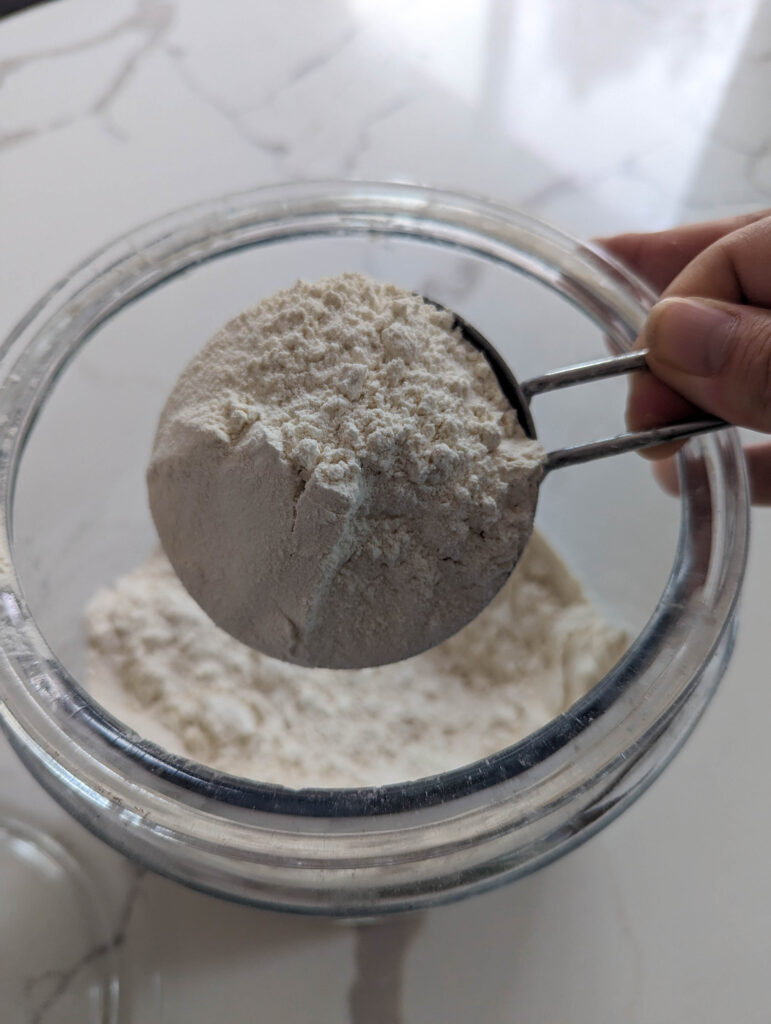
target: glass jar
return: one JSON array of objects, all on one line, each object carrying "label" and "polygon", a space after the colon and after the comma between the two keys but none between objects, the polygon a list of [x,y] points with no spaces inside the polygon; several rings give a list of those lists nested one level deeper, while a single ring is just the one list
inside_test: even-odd
[{"label": "glass jar", "polygon": [[[734,430],[692,440],[680,455],[682,501],[661,496],[641,460],[631,455],[550,474],[542,489],[537,519],[606,615],[628,628],[633,639],[625,656],[583,699],[527,739],[476,763],[433,777],[372,789],[292,789],[236,778],[170,754],[138,736],[91,699],[79,682],[83,666],[82,609],[95,588],[134,566],[155,543],[142,480],[158,412],[179,370],[224,319],[299,276],[313,278],[354,268],[411,288],[451,307],[489,337],[521,379],[558,365],[630,347],[654,297],[645,285],[602,254],[519,213],[476,199],[406,185],[320,182],[262,189],[185,209],[144,226],[102,250],[49,292],[20,323],[2,347],[0,485],[4,515],[0,538],[0,720],[16,751],[43,786],[82,823],[122,852],[166,876],[218,895],[277,909],[352,916],[421,907],[477,892],[532,871],[584,841],[631,803],[668,763],[704,709],[730,658],[748,538],[748,491],[740,445]],[[611,381],[536,400],[534,419],[548,447],[619,432],[624,382]]]}]

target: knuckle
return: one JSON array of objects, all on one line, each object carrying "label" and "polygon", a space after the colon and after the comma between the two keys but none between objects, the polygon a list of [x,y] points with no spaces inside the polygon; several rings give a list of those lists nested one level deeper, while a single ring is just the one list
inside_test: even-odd
[{"label": "knuckle", "polygon": [[750,316],[738,334],[734,358],[737,371],[737,377],[742,386],[741,392],[736,395],[736,400],[742,406],[746,404],[749,408],[740,408],[738,412],[750,412],[753,419],[761,429],[771,429],[771,313],[763,313]]}]

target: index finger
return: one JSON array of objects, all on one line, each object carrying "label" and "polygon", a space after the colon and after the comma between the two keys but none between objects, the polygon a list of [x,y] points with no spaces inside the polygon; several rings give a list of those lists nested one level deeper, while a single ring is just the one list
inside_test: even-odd
[{"label": "index finger", "polygon": [[705,249],[723,237],[741,228],[771,216],[771,208],[749,214],[678,227],[662,231],[649,233],[630,233],[595,239],[598,244],[635,271],[659,291],[663,291],[682,270]]}]

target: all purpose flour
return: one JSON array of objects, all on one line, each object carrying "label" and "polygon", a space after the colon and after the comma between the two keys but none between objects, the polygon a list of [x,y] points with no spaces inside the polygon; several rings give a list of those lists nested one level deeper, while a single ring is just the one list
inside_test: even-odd
[{"label": "all purpose flour", "polygon": [[360,786],[402,781],[461,766],[521,739],[568,708],[610,668],[625,648],[625,635],[605,623],[550,546],[536,532],[509,581],[476,620],[436,648],[400,663],[352,671],[304,668],[278,661],[243,645],[218,628],[187,593],[161,552],[94,598],[86,614],[89,649],[87,684],[97,700],[139,733],[176,752],[233,774],[291,786]]},{"label": "all purpose flour", "polygon": [[269,298],[227,323],[183,372],[162,413],[148,474],[150,505],[163,547],[184,585],[217,624],[240,640],[265,653],[300,665],[353,668],[393,662],[430,648],[456,632],[483,609],[503,585],[529,538],[541,473],[542,447],[526,438],[484,358],[453,329],[453,317],[407,291],[354,273],[308,284],[302,282]]}]

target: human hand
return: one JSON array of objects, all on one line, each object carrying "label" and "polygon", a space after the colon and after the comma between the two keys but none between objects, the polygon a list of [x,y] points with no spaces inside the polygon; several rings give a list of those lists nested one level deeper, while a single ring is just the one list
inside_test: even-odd
[{"label": "human hand", "polygon": [[[660,299],[653,308],[636,346],[649,349],[648,362],[652,374],[632,374],[626,417],[630,429],[642,429],[691,418],[701,409],[741,426],[771,434],[771,209],[753,214],[647,234],[625,234],[596,241],[661,291]],[[748,446],[746,453],[754,502],[771,505],[771,442]],[[669,444],[647,450],[646,456],[659,461],[655,473],[667,491],[677,492],[677,474],[671,456],[680,444]]]}]

